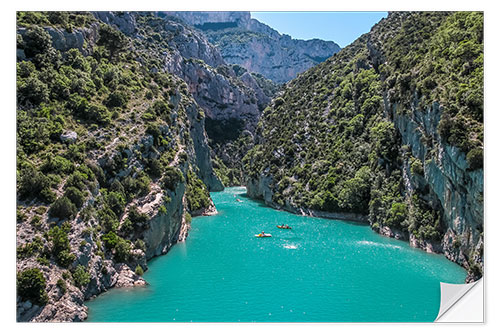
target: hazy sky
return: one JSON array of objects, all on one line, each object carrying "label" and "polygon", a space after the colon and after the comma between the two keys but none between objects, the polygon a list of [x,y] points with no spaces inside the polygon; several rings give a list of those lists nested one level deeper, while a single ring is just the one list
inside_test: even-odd
[{"label": "hazy sky", "polygon": [[283,34],[287,34],[298,39],[308,39],[317,38],[334,41],[342,47],[347,46],[362,34],[370,31],[370,28],[382,18],[387,17],[387,12],[251,12],[252,17],[268,25]]}]

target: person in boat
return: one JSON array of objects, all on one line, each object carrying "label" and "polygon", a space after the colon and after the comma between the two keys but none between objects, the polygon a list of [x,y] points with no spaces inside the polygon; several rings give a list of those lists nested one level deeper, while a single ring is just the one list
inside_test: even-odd
[{"label": "person in boat", "polygon": [[286,226],[283,224],[282,223],[281,228],[284,228]]},{"label": "person in boat", "polygon": [[263,230],[260,235],[260,236],[264,236],[265,234]]}]

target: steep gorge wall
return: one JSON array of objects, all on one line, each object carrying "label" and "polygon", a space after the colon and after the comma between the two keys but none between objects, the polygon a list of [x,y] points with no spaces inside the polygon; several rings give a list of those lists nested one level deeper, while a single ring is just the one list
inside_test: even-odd
[{"label": "steep gorge wall", "polygon": [[[475,77],[481,78],[482,68],[482,17],[473,13],[417,13],[393,12],[359,39],[322,64],[309,70],[288,84],[282,96],[275,99],[262,117],[257,137],[258,146],[246,156],[246,184],[249,196],[262,199],[270,206],[300,214],[314,215],[315,207],[326,207],[324,216],[333,213],[332,218],[345,218],[356,209],[375,231],[387,236],[410,241],[411,246],[431,252],[444,253],[446,257],[468,269],[467,282],[481,278],[483,269],[483,190],[481,100],[465,103],[457,97],[457,86],[467,87],[472,95]],[[445,58],[464,43],[467,38],[476,48],[466,57]],[[454,133],[454,137],[443,138],[440,133]],[[459,76],[452,75],[458,70],[452,66],[463,68]],[[444,86],[454,92],[447,94],[441,92]],[[470,151],[480,157],[471,162]],[[365,207],[356,206],[358,201],[365,201]],[[460,125],[459,121],[467,121],[470,125]],[[443,113],[448,121],[443,124]]]},{"label": "steep gorge wall", "polygon": [[[426,200],[433,205],[442,209],[445,226],[445,234],[436,251],[442,252],[451,260],[471,269],[472,265],[476,264],[483,268],[482,256],[483,240],[483,200],[484,178],[483,169],[470,170],[465,154],[457,148],[443,142],[438,133],[437,129],[441,114],[441,107],[437,102],[424,110],[416,108],[407,114],[398,114],[396,104],[392,108],[392,113],[395,124],[402,138],[402,144],[410,146],[413,157],[420,159],[424,166],[424,173],[423,177],[417,174],[411,175],[410,180],[415,189],[424,191],[426,187],[432,192]],[[415,247],[420,247],[425,249],[427,245],[416,240],[410,236],[410,240]],[[432,141],[431,147],[423,141]],[[407,195],[412,195],[414,191],[409,190]]]}]

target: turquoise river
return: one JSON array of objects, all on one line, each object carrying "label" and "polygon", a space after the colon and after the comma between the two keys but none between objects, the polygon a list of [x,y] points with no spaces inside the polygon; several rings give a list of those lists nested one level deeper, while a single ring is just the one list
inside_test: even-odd
[{"label": "turquoise river", "polygon": [[[353,322],[433,321],[438,314],[440,299],[440,282],[463,283],[466,275],[465,270],[441,256],[411,248],[406,242],[383,237],[373,232],[366,224],[299,216],[269,208],[247,197],[245,187],[235,187],[211,194],[218,211],[218,215],[194,218],[187,240],[174,246],[167,255],[158,257],[149,262],[149,270],[143,275],[150,285],[144,287],[113,289],[86,303],[89,308],[89,321],[96,322],[337,322]],[[257,238],[253,235],[262,231],[273,234],[271,238]],[[291,225],[293,230],[281,230],[275,226],[283,223]]]}]

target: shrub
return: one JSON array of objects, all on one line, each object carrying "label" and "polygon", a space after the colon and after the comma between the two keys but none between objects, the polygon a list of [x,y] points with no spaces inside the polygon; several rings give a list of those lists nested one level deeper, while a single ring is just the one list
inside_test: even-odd
[{"label": "shrub", "polygon": [[110,107],[111,108],[119,108],[124,107],[128,104],[129,97],[126,92],[122,91],[115,91],[111,93],[110,93],[108,97],[105,102],[106,106]]},{"label": "shrub", "polygon": [[146,252],[146,246],[145,242],[141,239],[140,239],[136,240],[136,241],[134,245],[135,248],[138,249],[143,250],[141,251]]},{"label": "shrub", "polygon": [[81,208],[85,200],[85,196],[83,192],[78,189],[78,188],[72,186],[67,188],[64,195],[70,199],[72,203],[74,203],[77,208]]},{"label": "shrub", "polygon": [[139,213],[139,212],[135,206],[133,206],[129,209],[128,216],[129,218],[133,224],[141,224],[147,222],[149,219],[148,215],[143,213]]},{"label": "shrub", "polygon": [[48,12],[47,13],[47,17],[50,22],[50,23],[65,26],[68,24],[69,18],[69,14],[68,12],[60,11],[50,11]]},{"label": "shrub", "polygon": [[466,158],[470,168],[472,170],[483,168],[483,150],[480,148],[475,148],[473,149],[467,153]]},{"label": "shrub", "polygon": [[149,193],[149,188],[151,181],[149,177],[146,173],[141,171],[141,172],[138,176],[136,182],[136,193],[141,196],[143,196]]},{"label": "shrub", "polygon": [[45,266],[50,266],[50,262],[48,258],[44,257],[38,257],[37,260],[38,263]]},{"label": "shrub", "polygon": [[126,218],[123,222],[120,227],[120,230],[121,234],[125,234],[126,235],[133,232],[134,231],[134,227],[132,223],[129,218]]},{"label": "shrub", "polygon": [[155,113],[159,116],[166,114],[170,111],[168,106],[165,102],[158,100],[156,101],[155,101],[152,107]]},{"label": "shrub", "polygon": [[53,202],[56,198],[55,194],[50,189],[52,182],[50,178],[42,173],[38,172],[33,167],[29,167],[20,170],[20,177],[18,183],[18,189],[19,195],[21,199],[27,199],[32,197],[36,197],[42,200],[47,203]]},{"label": "shrub", "polygon": [[51,217],[55,217],[61,219],[65,219],[75,215],[77,211],[77,207],[71,201],[68,197],[63,196],[55,201],[51,206],[49,210],[49,214]]},{"label": "shrub", "polygon": [[67,233],[69,230],[65,224],[63,227],[56,226],[49,230],[48,235],[49,235],[49,239],[52,243],[51,252],[55,257],[58,264],[63,267],[67,267],[73,263],[76,258],[76,256],[70,252],[71,250]]},{"label": "shrub", "polygon": [[30,268],[32,269],[27,269],[17,274],[17,284],[16,282],[18,296],[29,300],[33,303],[41,305],[48,303],[48,296],[46,290],[46,280],[41,271],[37,268]]},{"label": "shrub", "polygon": [[118,192],[124,194],[125,192],[125,190],[123,186],[119,180],[117,179],[115,179],[111,184],[109,189],[111,190],[109,191]]},{"label": "shrub", "polygon": [[90,104],[87,108],[86,107],[82,113],[83,117],[83,118],[103,125],[107,125],[111,123],[111,114],[107,108],[105,106],[96,104]]},{"label": "shrub", "polygon": [[41,103],[48,102],[49,98],[50,91],[48,86],[44,83],[34,76],[30,76],[27,79],[18,81],[18,86],[17,95],[20,103],[30,103],[34,105],[40,105]]},{"label": "shrub", "polygon": [[137,274],[137,275],[141,276],[145,273],[144,272],[141,266],[139,265],[137,265],[135,269],[135,274]]},{"label": "shrub", "polygon": [[105,201],[108,206],[116,215],[116,216],[120,216],[122,214],[125,207],[126,201],[122,193],[118,192],[115,192],[111,191],[106,195],[105,200]]},{"label": "shrub", "polygon": [[113,249],[116,245],[118,240],[118,236],[112,231],[105,234],[101,237],[101,238],[105,245],[108,249]]},{"label": "shrub", "polygon": [[40,54],[46,53],[52,46],[52,39],[50,35],[47,31],[41,27],[37,26],[33,26],[27,29],[24,39],[24,51],[26,56],[30,58]]},{"label": "shrub", "polygon": [[414,158],[411,164],[411,173],[423,176],[424,174],[424,170],[422,162],[418,159]]},{"label": "shrub", "polygon": [[115,246],[115,259],[119,262],[125,262],[129,259],[131,247],[130,242],[120,237],[117,237],[117,242]]},{"label": "shrub", "polygon": [[178,183],[182,180],[183,180],[183,176],[181,172],[176,168],[168,166],[165,171],[163,183],[165,188],[174,191]]},{"label": "shrub", "polygon": [[211,203],[209,193],[204,183],[198,178],[194,172],[189,171],[188,176],[188,182],[187,186],[186,195],[188,207],[191,212],[199,209],[208,207]]},{"label": "shrub", "polygon": [[148,174],[154,178],[157,178],[161,176],[163,172],[164,167],[161,162],[157,159],[150,159],[147,164],[147,169]]},{"label": "shrub", "polygon": [[77,171],[73,172],[68,178],[65,185],[66,188],[71,187],[75,187],[82,191],[86,188],[86,184],[88,176],[88,175],[85,174],[77,170]]},{"label": "shrub", "polygon": [[158,214],[163,215],[165,215],[167,212],[167,210],[165,206],[163,205],[161,205],[158,210]]},{"label": "shrub", "polygon": [[65,294],[67,290],[67,286],[65,281],[62,279],[58,279],[58,282],[57,280],[56,284],[59,288],[63,294]]},{"label": "shrub", "polygon": [[78,265],[73,273],[73,275],[74,285],[79,288],[86,285],[90,282],[90,275],[87,271],[82,265]]},{"label": "shrub", "polygon": [[70,161],[61,156],[49,156],[48,160],[42,165],[41,170],[46,173],[67,174],[71,173],[73,171],[74,167],[73,163]]},{"label": "shrub", "polygon": [[41,217],[39,215],[35,215],[35,217],[34,215],[30,222],[33,226],[37,227],[37,228],[41,226]]},{"label": "shrub", "polygon": [[158,124],[154,123],[152,124],[148,124],[148,126],[146,130],[146,133],[152,135],[154,139],[154,143],[157,144],[159,140],[158,140],[161,135],[161,132],[159,128]]},{"label": "shrub", "polygon": [[100,219],[100,224],[103,228],[105,232],[114,231],[116,231],[117,226],[118,228],[119,222],[116,214],[107,206],[100,210],[99,210],[98,214]]},{"label": "shrub", "polygon": [[407,209],[406,204],[403,203],[393,202],[388,214],[387,219],[385,224],[389,226],[396,227],[398,227],[402,225],[407,216]]}]

